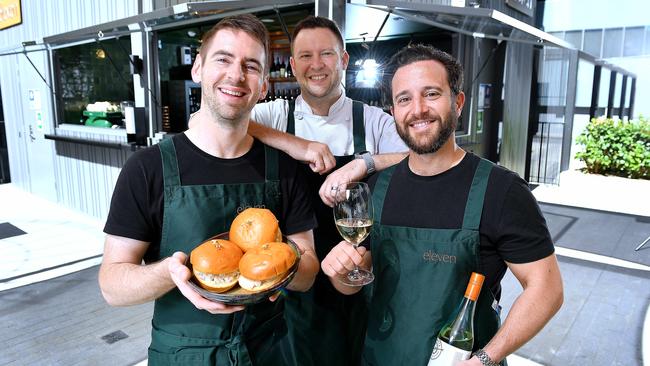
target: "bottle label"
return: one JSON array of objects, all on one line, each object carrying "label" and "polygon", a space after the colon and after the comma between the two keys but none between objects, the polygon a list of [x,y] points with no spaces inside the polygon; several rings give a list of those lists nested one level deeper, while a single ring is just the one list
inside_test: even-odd
[{"label": "bottle label", "polygon": [[443,341],[439,338],[437,338],[429,361],[428,366],[451,366],[455,365],[460,361],[469,359],[471,355],[471,351],[467,351],[453,346]]}]

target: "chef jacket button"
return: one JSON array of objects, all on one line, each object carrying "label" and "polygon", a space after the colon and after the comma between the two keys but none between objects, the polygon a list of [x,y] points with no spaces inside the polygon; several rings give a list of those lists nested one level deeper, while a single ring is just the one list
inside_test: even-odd
[{"label": "chef jacket button", "polygon": [[300,120],[304,119],[303,118],[303,115],[301,114],[297,114],[296,118]]}]

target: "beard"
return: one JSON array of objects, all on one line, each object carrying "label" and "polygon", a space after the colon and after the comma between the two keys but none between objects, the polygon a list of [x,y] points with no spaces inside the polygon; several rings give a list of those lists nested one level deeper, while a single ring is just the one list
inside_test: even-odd
[{"label": "beard", "polygon": [[425,136],[421,138],[417,139],[409,134],[408,129],[408,123],[404,123],[404,128],[401,123],[396,123],[396,129],[400,137],[409,148],[413,152],[420,155],[434,153],[441,148],[455,131],[457,126],[458,116],[452,113],[446,119],[440,119],[440,129],[437,134]]}]

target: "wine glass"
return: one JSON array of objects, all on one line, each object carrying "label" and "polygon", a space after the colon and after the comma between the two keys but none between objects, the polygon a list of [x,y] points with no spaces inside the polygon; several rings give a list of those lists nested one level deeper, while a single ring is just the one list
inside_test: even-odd
[{"label": "wine glass", "polygon": [[[373,207],[371,195],[368,185],[362,182],[352,182],[339,185],[336,189],[334,212],[335,223],[340,235],[356,249],[359,245],[370,233],[373,222]],[[370,283],[374,280],[374,275],[369,271],[356,267],[345,276],[339,279],[344,284],[350,286],[363,286]]]}]

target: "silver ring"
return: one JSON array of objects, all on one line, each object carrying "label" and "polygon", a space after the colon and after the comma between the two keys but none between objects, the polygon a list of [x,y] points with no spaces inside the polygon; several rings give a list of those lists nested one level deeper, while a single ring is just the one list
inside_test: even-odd
[{"label": "silver ring", "polygon": [[334,186],[332,186],[331,189],[331,191],[337,191],[338,189],[338,187]]}]

